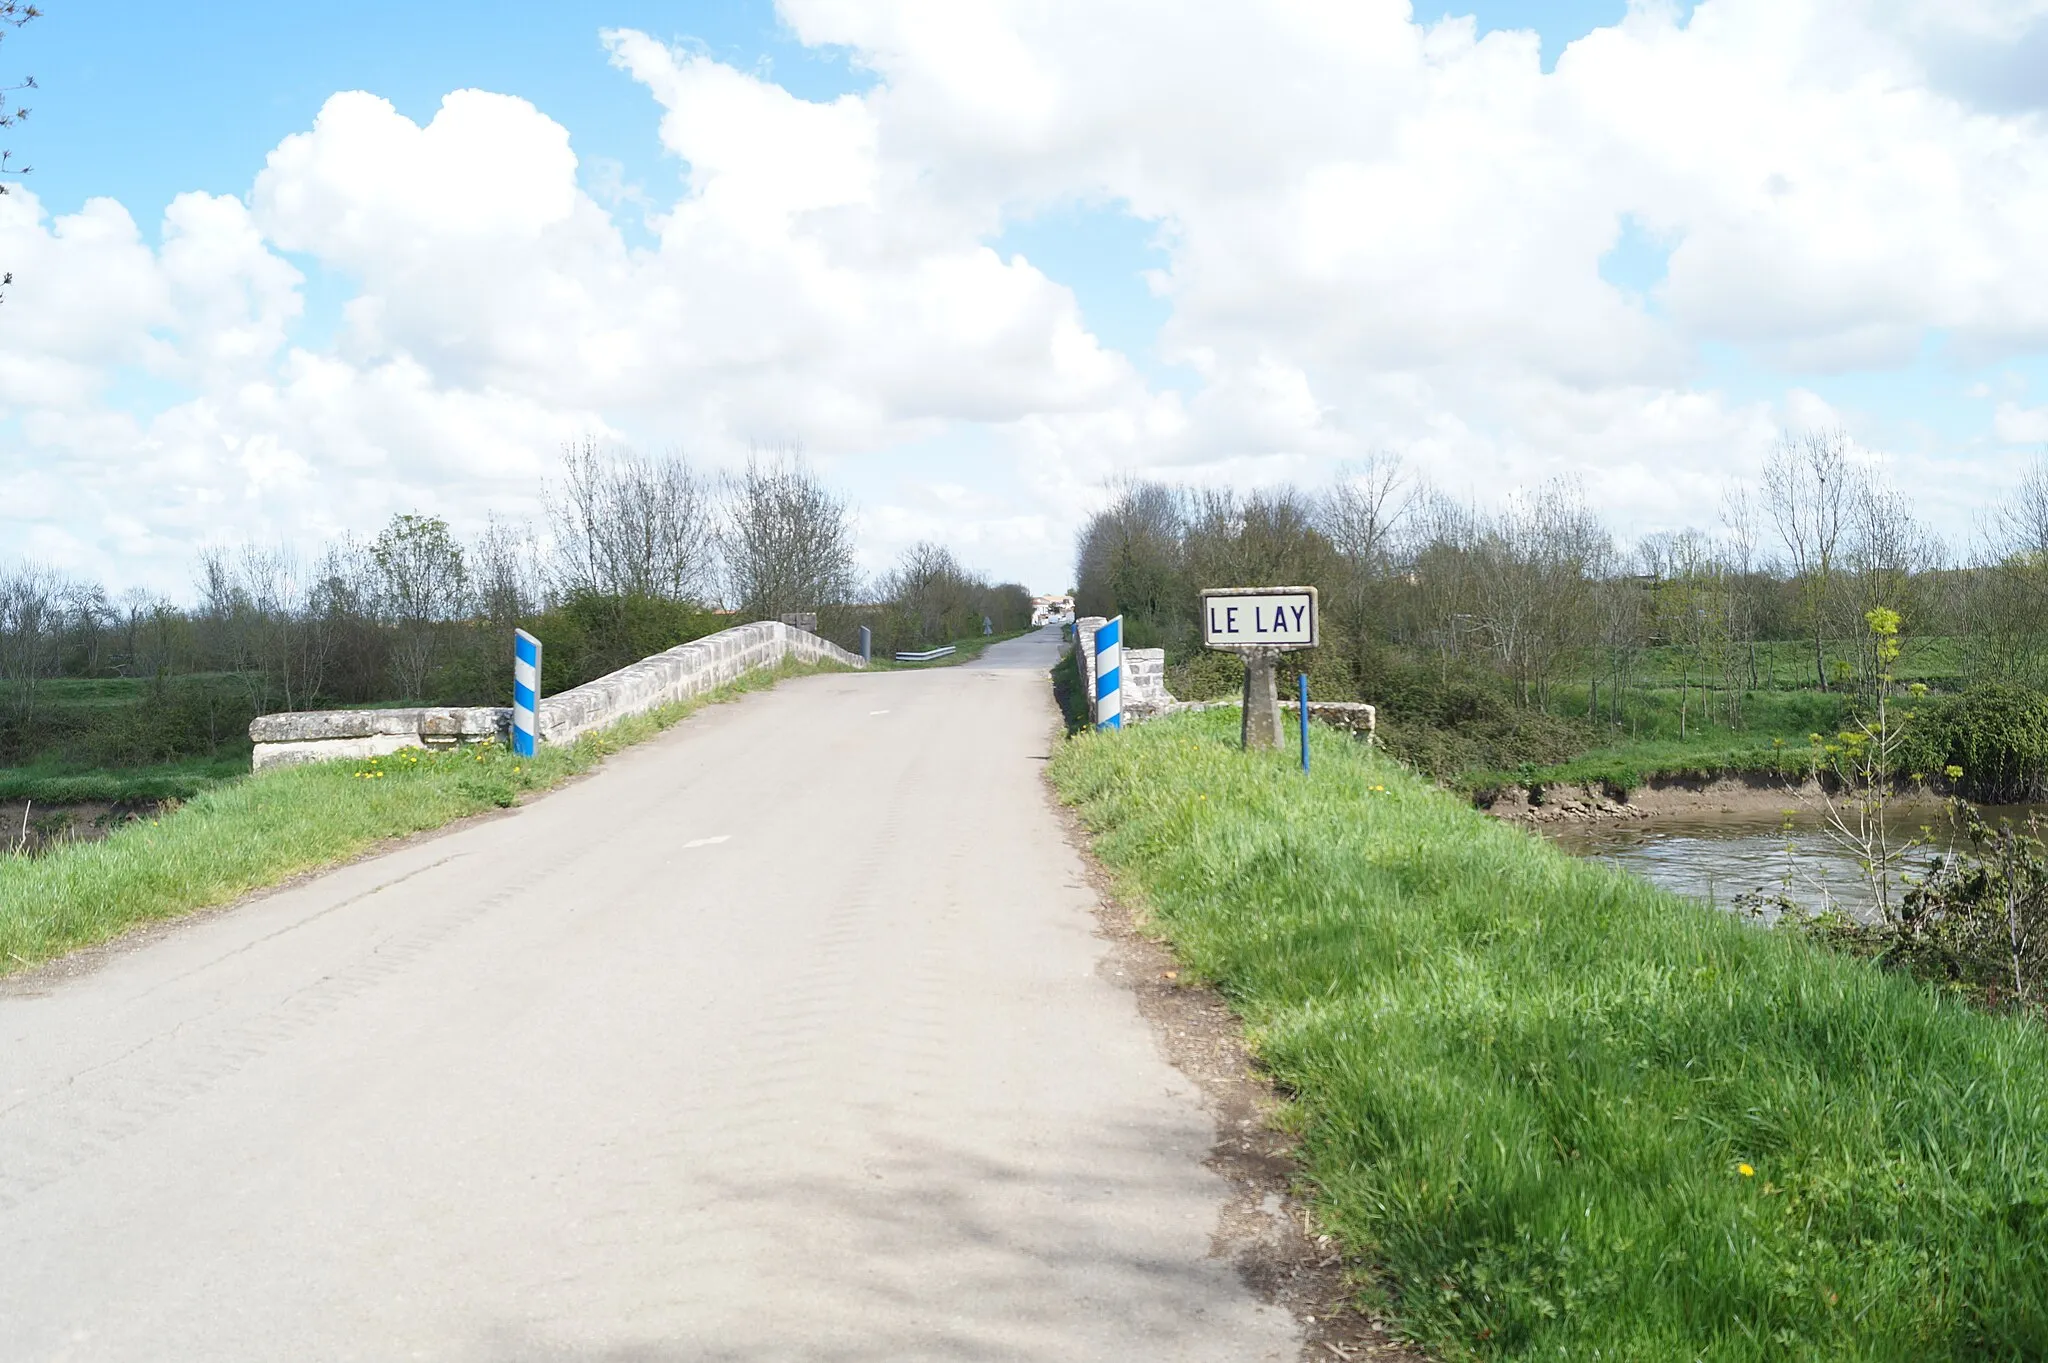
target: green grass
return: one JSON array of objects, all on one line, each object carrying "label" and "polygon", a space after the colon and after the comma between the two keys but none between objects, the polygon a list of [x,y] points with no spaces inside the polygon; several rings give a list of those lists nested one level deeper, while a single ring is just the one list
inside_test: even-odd
[{"label": "green grass", "polygon": [[1481,769],[1460,773],[1452,787],[1470,793],[1515,785],[1537,788],[1554,785],[1582,785],[1628,793],[1658,777],[1705,779],[1741,774],[1771,774],[1794,778],[1803,777],[1810,770],[1810,747],[1804,740],[1774,744],[1767,740],[1731,740],[1727,735],[1710,735],[1698,739],[1646,741],[1590,750],[1559,764],[1522,766],[1509,771]]},{"label": "green grass", "polygon": [[181,762],[141,767],[105,769],[81,769],[60,764],[0,769],[0,800],[27,799],[48,804],[188,800],[206,790],[246,776],[250,765],[247,755],[216,758],[196,758]]},{"label": "green grass", "polygon": [[224,903],[298,873],[344,861],[387,839],[427,830],[546,789],[598,764],[607,755],[665,729],[701,707],[773,685],[786,677],[842,669],[836,664],[764,669],[705,696],[638,715],[566,746],[544,746],[534,759],[520,759],[496,745],[433,754],[414,749],[380,759],[329,762],[276,770],[208,789],[162,819],[128,824],[100,842],[70,845],[38,858],[0,858],[0,975],[112,938],[134,925]]},{"label": "green grass", "polygon": [[1052,777],[1095,832],[1097,851],[1193,971],[1218,983],[1244,1017],[1256,1051],[1286,1091],[1323,1218],[1352,1255],[1383,1272],[1394,1319],[1446,1358],[1755,1361],[1997,1359],[2048,1356],[2048,1036],[2031,1023],[1979,1014],[1929,989],[1787,935],[1755,929],[1497,823],[1334,731],[1316,733],[1312,777],[1283,757],[1236,752],[1231,716],[1196,713],[1064,744]]},{"label": "green grass", "polygon": [[[1958,685],[1969,669],[1970,641],[1962,637],[1909,635],[1903,654],[1893,671],[1900,681],[1924,681],[1943,687]],[[1757,680],[1762,690],[1801,690],[1814,686],[1813,642],[1809,639],[1760,641],[1756,646]],[[1675,687],[1688,672],[1696,685],[1703,668],[1696,657],[1689,660],[1685,649],[1667,645],[1644,648],[1637,656],[1634,672],[1640,684],[1653,687]],[[1829,661],[1854,662],[1845,640],[1829,639],[1825,653]],[[1747,676],[1746,653],[1739,645],[1733,650],[1746,661],[1741,671]]]},{"label": "green grass", "polygon": [[[1626,793],[1658,777],[1708,778],[1762,772],[1795,778],[1807,774],[1810,764],[1809,733],[1835,734],[1843,722],[1843,697],[1819,692],[1751,692],[1745,697],[1742,729],[1699,717],[1700,701],[1696,692],[1692,699],[1692,718],[1684,738],[1679,737],[1679,699],[1675,690],[1631,693],[1632,732],[1626,737],[1604,724],[1591,730],[1614,738],[1556,763],[1528,762],[1511,767],[1474,767],[1454,774],[1448,784],[1467,793],[1513,786],[1587,785]],[[1569,688],[1560,688],[1562,702],[1552,707],[1560,713],[1584,712],[1584,687],[1574,696]]]}]

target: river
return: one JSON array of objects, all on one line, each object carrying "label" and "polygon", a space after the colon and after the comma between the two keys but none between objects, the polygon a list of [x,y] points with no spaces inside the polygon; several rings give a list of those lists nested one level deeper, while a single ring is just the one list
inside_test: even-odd
[{"label": "river", "polygon": [[[1540,833],[1574,854],[1602,859],[1672,890],[1728,910],[1743,910],[1746,895],[1787,900],[1810,912],[1834,909],[1867,921],[1876,916],[1874,893],[1854,854],[1830,837],[1817,810],[1803,809],[1790,815],[1724,814],[1671,815],[1637,820],[1544,825]],[[1922,871],[1952,846],[1968,846],[1952,829],[1944,806],[1922,803],[1910,806],[1887,823],[1894,840],[1922,842],[1909,855],[1909,870]],[[2010,818],[2019,824],[2032,812],[2048,818],[2048,807],[1985,808],[1988,819]],[[1759,913],[1767,921],[1778,915],[1768,904]]]}]

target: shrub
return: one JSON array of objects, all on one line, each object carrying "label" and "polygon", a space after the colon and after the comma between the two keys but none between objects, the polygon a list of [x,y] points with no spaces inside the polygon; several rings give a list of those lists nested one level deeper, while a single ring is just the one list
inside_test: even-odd
[{"label": "shrub", "polygon": [[2039,800],[2048,795],[2048,695],[2023,686],[1988,682],[1944,703],[1928,706],[1921,718],[1921,731],[1911,759],[1915,767],[1930,773],[1951,765],[1963,772],[1955,782],[1957,793],[1976,803],[2009,804]]}]

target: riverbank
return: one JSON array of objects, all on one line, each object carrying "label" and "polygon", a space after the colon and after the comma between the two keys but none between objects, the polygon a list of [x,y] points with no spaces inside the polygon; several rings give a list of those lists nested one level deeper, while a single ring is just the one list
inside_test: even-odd
[{"label": "riverbank", "polygon": [[1449,1357],[1743,1360],[2035,1356],[2048,1352],[2048,1100],[2040,1092],[2048,1035],[2031,1024],[1977,1014],[1923,986],[1784,934],[1762,933],[1601,864],[1580,861],[1500,823],[1341,734],[1316,732],[1311,776],[1282,758],[1238,753],[1229,714],[1187,714],[1063,744],[1052,773],[1128,897],[1191,971],[1217,983],[1243,1018],[1257,1055],[1294,1099],[1290,1119],[1322,1218],[1407,1332]]},{"label": "riverbank", "polygon": [[1474,806],[1498,818],[1525,823],[1602,820],[1628,820],[1701,815],[1764,815],[1819,803],[1825,794],[1819,782],[1810,776],[1802,779],[1771,773],[1749,772],[1711,776],[1679,775],[1654,777],[1624,792],[1603,784],[1535,784],[1483,788],[1470,795]]}]

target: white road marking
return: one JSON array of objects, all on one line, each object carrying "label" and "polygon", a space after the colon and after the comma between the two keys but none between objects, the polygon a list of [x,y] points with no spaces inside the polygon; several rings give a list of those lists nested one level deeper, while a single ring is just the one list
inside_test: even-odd
[{"label": "white road marking", "polygon": [[872,715],[884,715],[890,713],[888,709],[880,709],[869,712]]},{"label": "white road marking", "polygon": [[720,844],[728,841],[731,835],[718,835],[689,841],[682,845],[687,849],[695,848],[710,845]]}]

